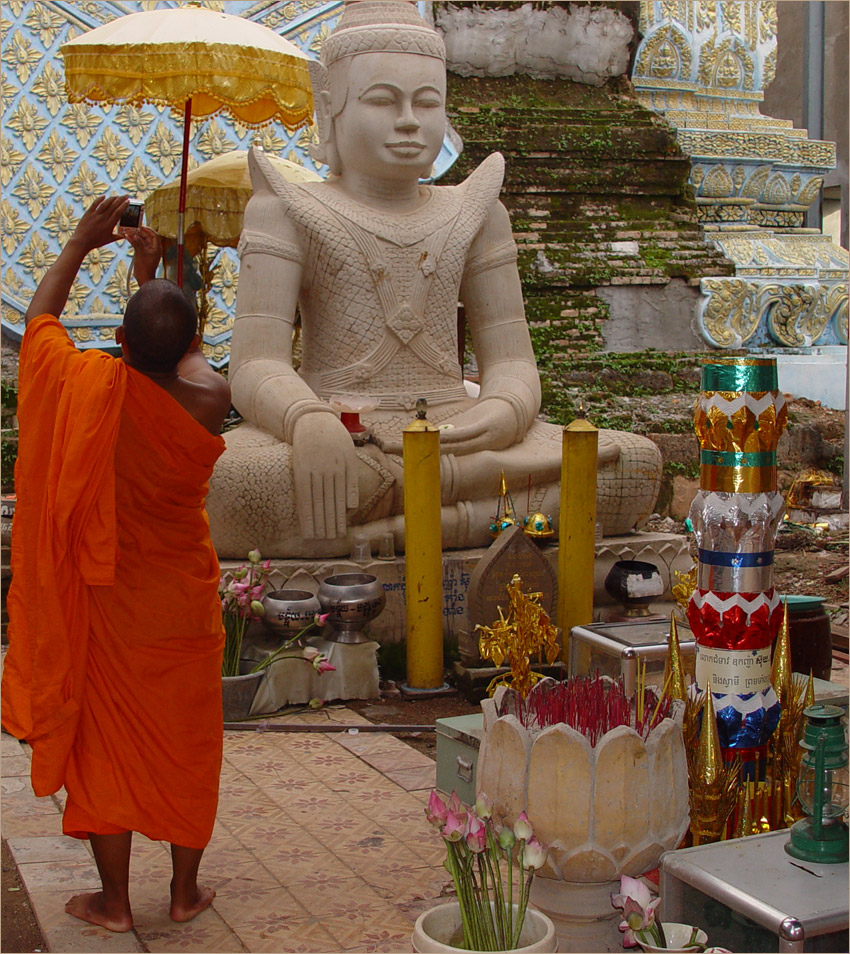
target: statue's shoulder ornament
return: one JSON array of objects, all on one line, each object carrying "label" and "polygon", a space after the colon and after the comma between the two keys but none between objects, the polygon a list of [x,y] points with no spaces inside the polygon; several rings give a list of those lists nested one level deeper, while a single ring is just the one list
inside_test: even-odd
[{"label": "statue's shoulder ornament", "polygon": [[[253,189],[253,195],[246,210],[245,223],[237,248],[240,258],[249,252],[261,252],[301,264],[304,260],[303,250],[290,220],[290,214],[296,201],[295,193],[299,186],[288,182],[273,167],[263,151],[253,147],[249,150],[248,163]],[[258,209],[273,204],[273,214]]]},{"label": "statue's shoulder ornament", "polygon": [[[497,152],[487,157],[457,188],[465,191],[463,203],[464,213],[463,218],[475,238],[481,233],[480,241],[472,241],[464,272],[465,278],[505,265],[513,265],[517,259],[517,249],[511,233],[506,211],[497,205],[504,178],[505,164],[503,156]],[[505,224],[495,230],[481,228],[494,217],[497,222],[503,217]]]}]

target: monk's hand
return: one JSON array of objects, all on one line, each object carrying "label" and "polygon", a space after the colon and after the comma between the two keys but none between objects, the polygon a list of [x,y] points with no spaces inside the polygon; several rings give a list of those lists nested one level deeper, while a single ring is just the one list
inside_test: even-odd
[{"label": "monk's hand", "polygon": [[137,282],[141,285],[156,277],[156,271],[162,256],[162,247],[159,233],[148,227],[143,226],[136,228],[127,227],[119,229],[120,234],[127,239],[134,251],[133,272]]},{"label": "monk's hand", "polygon": [[116,228],[130,201],[128,196],[105,196],[95,199],[80,219],[70,240],[87,252],[115,241],[121,237]]},{"label": "monk's hand", "polygon": [[295,424],[293,435],[293,467],[295,500],[302,536],[306,539],[336,539],[344,536],[347,530],[347,509],[355,509],[359,502],[357,475],[357,457],[351,436],[338,418],[331,414],[319,412],[304,414]]},{"label": "monk's hand", "polygon": [[451,418],[441,426],[440,440],[441,446],[452,453],[459,455],[474,453],[484,450],[502,450],[512,445],[516,439],[517,423],[513,408],[503,400],[482,398],[473,407]]}]

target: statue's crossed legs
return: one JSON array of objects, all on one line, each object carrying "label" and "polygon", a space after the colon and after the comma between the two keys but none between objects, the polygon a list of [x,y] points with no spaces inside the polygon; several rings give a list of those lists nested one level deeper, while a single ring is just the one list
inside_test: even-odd
[{"label": "statue's crossed legs", "polygon": [[[348,533],[336,539],[304,539],[297,515],[291,461],[292,447],[245,422],[226,435],[227,449],[213,472],[207,504],[213,541],[220,558],[241,558],[255,546],[266,556],[320,558],[349,555],[354,535],[365,535],[376,544],[383,533],[392,532],[398,552],[404,549],[402,459],[368,443],[357,448],[360,504],[348,514]],[[445,454],[441,456],[442,547],[449,549],[480,547],[491,543],[490,525],[496,515],[502,471],[516,504],[518,519],[537,510],[552,516],[557,533],[560,498],[562,428],[539,421],[532,425],[524,440],[507,449],[463,455]],[[661,458],[657,447],[644,436],[600,430],[597,490],[597,519],[607,534],[626,532],[652,512],[660,486]]]}]

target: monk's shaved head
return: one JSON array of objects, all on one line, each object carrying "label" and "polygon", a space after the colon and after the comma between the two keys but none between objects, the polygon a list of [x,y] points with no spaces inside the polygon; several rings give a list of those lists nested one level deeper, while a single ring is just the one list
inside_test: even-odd
[{"label": "monk's shaved head", "polygon": [[169,372],[174,370],[190,345],[197,330],[197,316],[194,306],[178,285],[165,279],[156,279],[145,282],[130,299],[125,312],[123,326],[131,365],[141,372]]}]

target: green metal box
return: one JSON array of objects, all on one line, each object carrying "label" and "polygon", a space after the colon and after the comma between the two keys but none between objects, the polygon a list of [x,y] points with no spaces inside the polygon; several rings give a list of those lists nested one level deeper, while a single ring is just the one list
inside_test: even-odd
[{"label": "green metal box", "polygon": [[476,795],[475,788],[475,776],[479,750],[483,729],[483,713],[476,713],[468,715],[436,720],[436,785],[438,790],[448,795],[453,791],[457,791],[459,797],[468,804],[474,803]]}]

